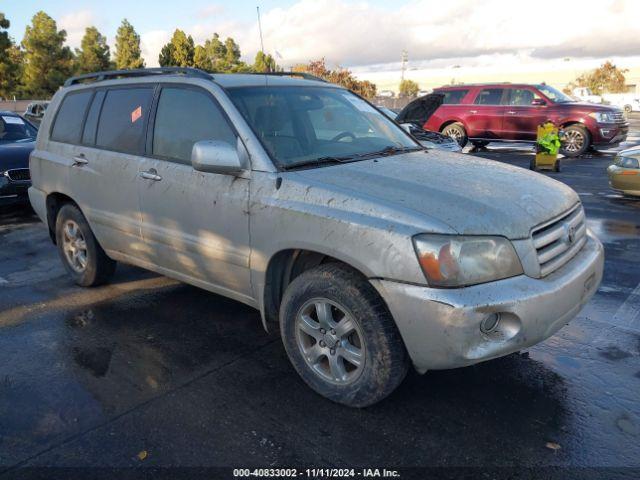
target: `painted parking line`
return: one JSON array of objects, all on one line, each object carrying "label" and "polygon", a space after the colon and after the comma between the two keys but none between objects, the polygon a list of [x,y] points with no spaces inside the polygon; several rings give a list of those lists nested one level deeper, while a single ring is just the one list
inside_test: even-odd
[{"label": "painted parking line", "polygon": [[640,282],[630,294],[622,305],[619,307],[614,316],[614,324],[620,326],[632,329],[640,329]]}]

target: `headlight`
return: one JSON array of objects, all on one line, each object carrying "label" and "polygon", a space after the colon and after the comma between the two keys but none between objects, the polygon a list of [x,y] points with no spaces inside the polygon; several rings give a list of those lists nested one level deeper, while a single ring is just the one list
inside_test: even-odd
[{"label": "headlight", "polygon": [[523,273],[522,266],[513,246],[510,241],[502,237],[476,236],[461,236],[426,234],[414,236],[414,244],[420,265],[430,286],[435,287],[460,287],[478,284],[497,280],[512,277]]},{"label": "headlight", "polygon": [[4,187],[5,185],[9,183],[9,180],[7,176],[6,177],[6,172],[4,172],[0,171],[0,188]]},{"label": "headlight", "polygon": [[588,115],[593,118],[599,123],[615,123],[615,119],[612,113],[608,112],[593,112]]}]

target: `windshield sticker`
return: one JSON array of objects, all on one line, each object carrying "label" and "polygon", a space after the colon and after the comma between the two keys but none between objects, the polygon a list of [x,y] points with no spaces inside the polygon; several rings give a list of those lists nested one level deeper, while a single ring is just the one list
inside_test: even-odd
[{"label": "windshield sticker", "polygon": [[131,112],[131,123],[134,123],[141,118],[142,114],[142,107],[140,106],[138,106],[135,110]]},{"label": "windshield sticker", "polygon": [[359,110],[366,113],[376,113],[376,110],[363,100],[349,93],[344,93],[343,96],[347,100]]},{"label": "windshield sticker", "polygon": [[2,116],[3,121],[7,124],[11,124],[24,125],[24,121],[20,117],[6,116]]}]

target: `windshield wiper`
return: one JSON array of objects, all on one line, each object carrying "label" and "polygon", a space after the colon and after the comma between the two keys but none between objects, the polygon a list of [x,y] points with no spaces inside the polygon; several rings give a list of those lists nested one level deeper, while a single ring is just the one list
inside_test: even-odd
[{"label": "windshield wiper", "polygon": [[290,170],[302,167],[344,163],[357,158],[354,154],[350,156],[327,156],[295,162],[287,165],[280,167],[285,170]]},{"label": "windshield wiper", "polygon": [[389,156],[404,153],[420,151],[424,151],[426,149],[423,147],[406,147],[388,146],[384,148],[384,149],[366,154],[362,155],[367,157],[380,156]]}]

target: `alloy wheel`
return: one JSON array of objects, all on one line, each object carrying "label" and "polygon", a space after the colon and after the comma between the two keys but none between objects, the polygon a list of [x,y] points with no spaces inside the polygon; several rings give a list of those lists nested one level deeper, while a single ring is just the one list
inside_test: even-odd
[{"label": "alloy wheel", "polygon": [[83,273],[87,266],[87,259],[88,255],[86,241],[78,224],[72,220],[67,220],[64,224],[62,234],[63,246],[63,250],[68,263],[75,272],[79,273]]},{"label": "alloy wheel", "polygon": [[364,368],[366,357],[365,347],[361,330],[351,313],[344,307],[334,302],[324,298],[315,298],[305,303],[299,311],[296,317],[296,338],[298,347],[305,361],[312,371],[324,380],[334,384],[345,385],[352,383],[360,376]]},{"label": "alloy wheel", "polygon": [[586,140],[584,134],[578,130],[569,130],[564,136],[563,146],[566,151],[571,152],[577,152],[581,150],[584,146],[585,140]]}]

